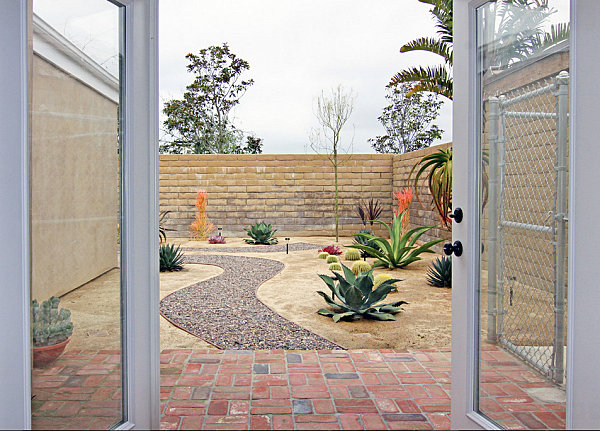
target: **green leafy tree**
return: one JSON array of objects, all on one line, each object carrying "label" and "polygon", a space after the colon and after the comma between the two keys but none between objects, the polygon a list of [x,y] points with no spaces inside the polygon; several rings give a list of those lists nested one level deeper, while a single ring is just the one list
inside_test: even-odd
[{"label": "green leafy tree", "polygon": [[400,154],[427,147],[435,140],[441,138],[443,130],[431,122],[439,115],[439,110],[443,102],[438,99],[437,95],[431,93],[427,94],[418,92],[410,94],[411,86],[406,83],[400,83],[393,85],[388,85],[386,97],[390,104],[383,109],[383,113],[378,119],[386,129],[387,135],[379,136],[374,139],[368,139],[372,146],[378,153],[393,153]]},{"label": "green leafy tree", "polygon": [[164,104],[163,111],[167,118],[162,125],[167,138],[161,146],[161,151],[175,154],[188,153],[202,154],[211,153],[228,153],[245,152],[245,148],[256,153],[261,151],[260,138],[257,143],[255,139],[246,146],[242,146],[243,132],[235,128],[230,119],[231,112],[254,81],[242,79],[242,74],[249,69],[249,63],[233,54],[226,43],[221,46],[213,46],[200,50],[197,55],[190,53],[185,56],[189,62],[186,69],[195,76],[193,82],[187,86],[183,98],[168,101]]}]

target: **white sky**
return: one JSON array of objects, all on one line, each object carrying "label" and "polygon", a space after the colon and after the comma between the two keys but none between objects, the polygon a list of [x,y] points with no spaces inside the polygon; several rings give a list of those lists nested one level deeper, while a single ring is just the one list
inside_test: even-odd
[{"label": "white sky", "polygon": [[[385,105],[385,86],[396,72],[408,66],[439,63],[437,56],[426,53],[399,53],[399,47],[418,36],[435,35],[434,23],[430,16],[428,6],[414,0],[234,0],[160,0],[160,101],[181,97],[186,85],[192,81],[192,75],[187,73],[185,55],[203,48],[228,42],[232,52],[250,63],[250,68],[244,76],[255,80],[236,109],[234,125],[263,139],[264,153],[304,153],[310,128],[318,125],[313,114],[314,100],[321,92],[341,84],[347,88],[352,88],[356,96],[355,110],[348,123],[346,139],[351,139],[354,130],[354,153],[374,152],[366,140],[385,133],[377,119]],[[447,103],[436,123],[445,131],[443,143],[451,139],[451,104]]]}]

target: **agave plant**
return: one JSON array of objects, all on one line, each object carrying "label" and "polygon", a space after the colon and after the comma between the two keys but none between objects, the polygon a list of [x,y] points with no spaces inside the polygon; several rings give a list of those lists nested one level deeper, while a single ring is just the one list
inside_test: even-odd
[{"label": "agave plant", "polygon": [[245,242],[249,244],[261,244],[270,245],[277,244],[278,240],[273,236],[278,229],[273,229],[271,224],[266,224],[264,221],[260,223],[256,223],[248,228],[249,229],[244,229],[251,238],[252,239],[245,239]]},{"label": "agave plant", "polygon": [[427,274],[427,283],[432,286],[437,287],[445,287],[452,288],[452,261],[451,257],[442,256],[434,261]]},{"label": "agave plant", "polygon": [[160,246],[159,254],[160,260],[160,272],[169,271],[178,271],[183,269],[183,254],[180,250],[180,246],[175,247],[174,244],[165,244]]},{"label": "agave plant", "polygon": [[389,241],[385,238],[369,234],[357,234],[373,241],[379,246],[380,251],[366,245],[356,244],[349,245],[348,247],[355,248],[366,251],[377,258],[372,267],[403,268],[412,263],[422,259],[419,255],[423,253],[435,253],[430,247],[444,240],[441,239],[433,240],[417,246],[416,241],[426,232],[435,226],[420,227],[407,231],[403,236],[401,230],[402,222],[405,212],[402,212],[399,217],[394,214],[391,228],[388,224],[378,220],[376,221],[386,227],[390,237]]},{"label": "agave plant", "polygon": [[[379,246],[373,241],[369,239],[364,236],[358,234],[364,234],[373,235],[372,231],[365,229],[361,229],[360,233],[354,234],[355,239],[353,243],[367,246],[377,250],[379,250]],[[365,258],[368,257],[374,257],[367,252],[361,249],[361,257]]]},{"label": "agave plant", "polygon": [[335,279],[326,275],[319,275],[331,291],[331,296],[324,292],[318,291],[332,309],[322,308],[317,312],[321,315],[332,317],[334,322],[341,320],[358,320],[364,317],[379,320],[396,320],[393,315],[401,311],[401,305],[408,303],[403,300],[385,304],[379,303],[395,288],[392,284],[402,280],[396,279],[384,280],[378,287],[374,289],[373,270],[360,274],[357,278],[349,268],[342,264],[343,274],[334,271]]},{"label": "agave plant", "polygon": [[425,171],[429,169],[427,176],[428,185],[433,201],[434,205],[440,216],[443,224],[450,230],[453,222],[449,216],[452,206],[452,147],[446,149],[441,149],[434,153],[426,155],[417,162],[413,167],[409,175],[409,180],[417,167],[420,166],[414,179],[415,193],[419,202],[423,205],[418,192],[418,183],[421,176]]}]

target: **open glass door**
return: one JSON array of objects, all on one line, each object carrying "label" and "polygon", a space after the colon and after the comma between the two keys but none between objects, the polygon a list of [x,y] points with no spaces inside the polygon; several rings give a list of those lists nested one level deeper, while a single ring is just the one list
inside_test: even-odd
[{"label": "open glass door", "polygon": [[597,174],[594,124],[598,111],[594,68],[600,63],[592,53],[600,31],[591,17],[600,13],[600,3],[592,1],[455,0],[454,139],[454,205],[464,207],[464,223],[453,225],[453,239],[463,241],[465,253],[454,260],[452,412],[453,428],[510,428],[543,429],[585,428],[598,423],[597,409],[589,408],[598,395],[598,372],[592,358],[598,354],[598,332],[589,330],[591,322],[600,320],[590,304],[598,302],[598,295],[590,283],[589,254],[597,260],[597,251],[587,243],[598,207],[588,200]]}]

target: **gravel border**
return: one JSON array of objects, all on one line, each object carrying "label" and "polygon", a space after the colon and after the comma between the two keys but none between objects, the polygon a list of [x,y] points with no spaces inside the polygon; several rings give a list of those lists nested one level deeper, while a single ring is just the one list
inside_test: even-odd
[{"label": "gravel border", "polygon": [[305,350],[319,349],[323,350],[343,349],[342,347],[286,319],[269,308],[256,297],[256,291],[259,286],[283,270],[285,265],[278,261],[263,258],[221,255],[187,255],[184,263],[190,263],[216,265],[224,269],[224,273],[212,278],[183,288],[165,297],[160,303],[160,314],[176,326],[222,349],[236,349],[247,350],[270,349]]},{"label": "gravel border", "polygon": [[[241,253],[259,253],[282,252],[286,252],[286,244],[277,244],[275,245],[255,245],[240,247],[182,247],[181,250],[191,252],[195,251],[210,252]],[[326,246],[301,242],[299,243],[289,243],[289,251],[300,251],[324,248]]]}]

